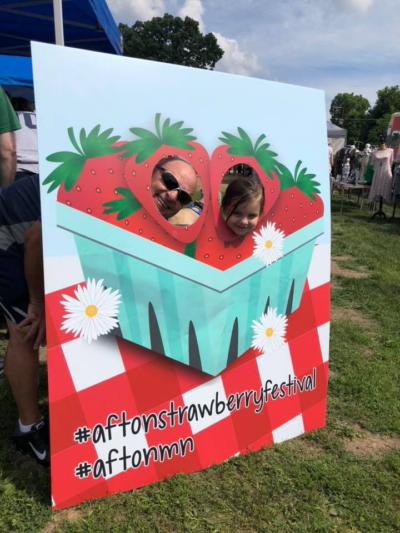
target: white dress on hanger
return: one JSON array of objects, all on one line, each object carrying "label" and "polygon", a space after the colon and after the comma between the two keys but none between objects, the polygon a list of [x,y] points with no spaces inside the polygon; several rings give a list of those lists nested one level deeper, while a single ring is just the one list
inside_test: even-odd
[{"label": "white dress on hanger", "polygon": [[387,148],[384,150],[378,150],[373,153],[370,158],[370,163],[374,163],[375,165],[374,173],[371,187],[368,199],[368,203],[379,201],[382,196],[387,202],[391,202],[392,178],[392,172],[391,168],[393,161],[393,148]]}]

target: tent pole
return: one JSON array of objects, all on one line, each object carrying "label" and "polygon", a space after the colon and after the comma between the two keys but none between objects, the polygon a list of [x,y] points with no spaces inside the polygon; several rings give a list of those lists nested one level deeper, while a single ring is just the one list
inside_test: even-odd
[{"label": "tent pole", "polygon": [[64,42],[63,21],[62,4],[62,0],[53,0],[54,19],[55,33],[55,39],[56,45],[64,46]]}]

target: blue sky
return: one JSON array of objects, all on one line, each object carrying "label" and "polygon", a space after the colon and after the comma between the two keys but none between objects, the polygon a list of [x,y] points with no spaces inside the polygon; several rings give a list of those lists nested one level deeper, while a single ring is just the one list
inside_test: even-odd
[{"label": "blue sky", "polygon": [[190,16],[198,21],[203,32],[214,32],[225,53],[224,57],[217,65],[216,70],[325,90],[327,107],[335,95],[340,92],[352,92],[363,95],[373,104],[376,98],[376,91],[386,86],[400,84],[400,0],[108,0],[108,4],[116,21],[131,25],[137,20],[145,20],[168,13],[181,16]]}]

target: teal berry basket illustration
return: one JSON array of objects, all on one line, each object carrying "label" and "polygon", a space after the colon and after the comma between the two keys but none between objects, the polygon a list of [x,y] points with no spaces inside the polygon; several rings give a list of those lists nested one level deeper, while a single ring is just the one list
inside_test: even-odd
[{"label": "teal berry basket illustration", "polygon": [[[284,318],[298,308],[316,240],[323,232],[323,204],[314,176],[298,161],[293,174],[279,160],[262,133],[254,143],[242,128],[238,128],[238,136],[226,133],[220,139],[223,144],[216,148],[210,158],[204,147],[195,141],[191,128],[183,127],[183,121],[172,123],[168,118],[161,125],[161,116],[156,114],[154,133],[142,128],[131,128],[131,132],[138,138],[130,142],[120,141],[111,128],[103,131],[98,124],[88,134],[81,128],[78,142],[72,128],[68,128],[68,136],[75,151],[59,152],[49,155],[46,160],[59,164],[44,181],[49,193],[57,189],[57,224],[74,235],[85,280],[104,280],[104,285],[121,295],[118,311],[118,336],[209,374],[217,375],[253,345],[253,323],[270,310]],[[159,214],[150,191],[153,170],[170,153],[190,163],[201,180],[204,196],[204,210],[196,222],[185,227],[173,226]],[[248,234],[238,242],[230,242],[224,235],[224,222],[220,216],[217,198],[222,178],[231,166],[243,163],[255,169],[266,195],[258,227],[261,234]],[[272,241],[283,238],[282,249],[273,250]]]},{"label": "teal berry basket illustration", "polygon": [[316,239],[323,231],[323,221],[319,219],[285,238],[282,258],[267,267],[258,259],[252,256],[226,271],[222,271],[150,241],[74,209],[58,204],[58,225],[74,234],[77,249],[85,278],[104,279],[104,285],[119,290],[122,295],[118,318],[121,337],[211,375],[217,375],[238,357],[251,347],[253,334],[251,326],[269,307],[277,309],[278,314],[288,315],[298,307],[309,267]]}]

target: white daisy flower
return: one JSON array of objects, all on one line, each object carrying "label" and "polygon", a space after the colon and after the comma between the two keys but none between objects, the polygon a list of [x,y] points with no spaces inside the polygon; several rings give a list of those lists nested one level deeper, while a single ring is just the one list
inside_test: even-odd
[{"label": "white daisy flower", "polygon": [[259,233],[254,233],[253,237],[255,244],[253,251],[253,255],[264,263],[267,267],[282,257],[283,257],[283,247],[285,234],[280,230],[276,228],[275,223],[267,222],[267,225],[261,228]]},{"label": "white daisy flower", "polygon": [[251,346],[266,354],[270,354],[282,345],[285,341],[287,322],[287,316],[278,314],[276,309],[268,308],[267,313],[263,313],[260,318],[260,322],[254,321],[252,327],[254,331],[253,341]]},{"label": "white daisy flower", "polygon": [[66,301],[60,302],[68,313],[62,317],[65,319],[60,330],[72,331],[75,335],[85,339],[89,344],[100,336],[108,333],[114,328],[118,327],[118,321],[117,319],[120,294],[116,289],[113,293],[111,288],[104,289],[103,284],[103,280],[88,279],[85,287],[78,286],[77,290],[75,290],[76,299],[63,294]]}]

